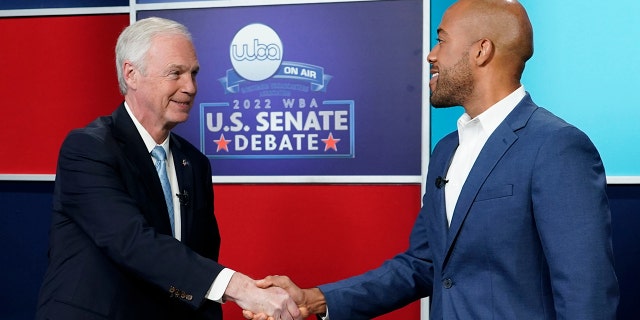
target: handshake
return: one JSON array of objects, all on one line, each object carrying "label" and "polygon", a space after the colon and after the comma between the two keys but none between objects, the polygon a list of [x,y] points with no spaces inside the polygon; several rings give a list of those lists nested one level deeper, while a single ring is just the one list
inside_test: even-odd
[{"label": "handshake", "polygon": [[253,320],[299,320],[307,318],[310,314],[317,314],[326,313],[326,304],[324,295],[318,288],[302,289],[297,286],[287,276],[269,276],[261,280],[254,280],[240,273],[235,273],[225,293],[224,299],[230,301],[234,302],[243,309],[243,315],[246,319]]}]

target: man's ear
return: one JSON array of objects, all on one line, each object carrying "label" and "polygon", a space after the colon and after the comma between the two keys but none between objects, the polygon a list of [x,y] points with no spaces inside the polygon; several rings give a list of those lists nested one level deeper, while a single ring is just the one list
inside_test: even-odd
[{"label": "man's ear", "polygon": [[487,64],[493,57],[495,53],[495,46],[493,42],[488,39],[484,38],[475,43],[474,49],[476,54],[475,59],[477,66],[483,66]]},{"label": "man's ear", "polygon": [[137,86],[137,82],[139,77],[139,72],[130,61],[125,61],[122,67],[123,69],[123,75],[124,79],[127,84],[128,87],[135,90]]}]

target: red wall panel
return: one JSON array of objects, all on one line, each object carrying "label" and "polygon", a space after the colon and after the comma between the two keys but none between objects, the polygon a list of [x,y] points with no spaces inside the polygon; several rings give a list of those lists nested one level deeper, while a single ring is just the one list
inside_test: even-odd
[{"label": "red wall panel", "polygon": [[[215,213],[221,230],[222,242],[220,263],[257,279],[272,274],[289,275],[300,287],[311,287],[358,274],[378,266],[385,260],[407,249],[410,232],[420,206],[420,185],[224,185],[214,185],[215,199]],[[417,302],[378,319],[419,319],[419,304]],[[224,305],[226,319],[243,319],[236,305],[229,303]]]},{"label": "red wall panel", "polygon": [[122,99],[117,88],[114,47],[119,32],[129,24],[129,15],[115,15],[13,18],[0,18],[0,41],[3,45],[0,53],[3,75],[0,79],[0,94],[3,98],[3,115],[0,119],[0,174],[33,173],[51,174],[55,172],[58,150],[69,129],[83,126],[99,115],[110,114]]}]

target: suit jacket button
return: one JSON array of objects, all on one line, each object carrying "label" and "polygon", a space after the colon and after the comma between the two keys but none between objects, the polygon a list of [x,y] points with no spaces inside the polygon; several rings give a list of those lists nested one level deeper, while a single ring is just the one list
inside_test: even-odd
[{"label": "suit jacket button", "polygon": [[186,298],[187,299],[185,300],[192,301],[192,297],[193,299],[192,295],[187,295]]},{"label": "suit jacket button", "polygon": [[453,281],[449,278],[447,278],[442,281],[443,287],[446,289],[450,289],[453,285]]}]

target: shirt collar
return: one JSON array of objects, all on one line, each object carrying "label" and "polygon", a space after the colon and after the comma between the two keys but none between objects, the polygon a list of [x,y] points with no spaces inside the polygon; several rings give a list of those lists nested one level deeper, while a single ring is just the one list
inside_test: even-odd
[{"label": "shirt collar", "polygon": [[492,134],[499,125],[525,96],[526,92],[522,84],[520,87],[510,94],[490,107],[472,120],[466,112],[458,120],[458,130],[460,131],[469,124],[478,123],[488,136]]},{"label": "shirt collar", "polygon": [[[133,114],[126,102],[124,102],[125,108],[127,112],[132,120],[146,147],[149,153],[151,152],[156,145],[158,145],[148,132]],[[169,140],[170,142],[169,135],[163,142],[160,146],[161,146],[165,149],[165,153],[169,156]]]}]

